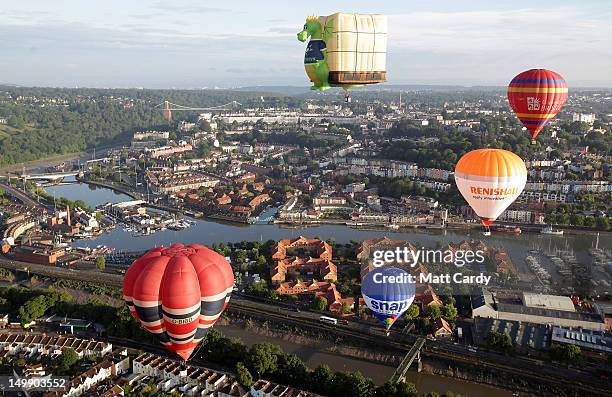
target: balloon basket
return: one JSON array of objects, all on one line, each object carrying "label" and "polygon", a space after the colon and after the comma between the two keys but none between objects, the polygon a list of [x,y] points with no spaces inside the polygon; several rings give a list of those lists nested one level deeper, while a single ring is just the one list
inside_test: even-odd
[{"label": "balloon basket", "polygon": [[534,139],[531,140],[531,145],[536,145],[537,143],[538,142]]}]

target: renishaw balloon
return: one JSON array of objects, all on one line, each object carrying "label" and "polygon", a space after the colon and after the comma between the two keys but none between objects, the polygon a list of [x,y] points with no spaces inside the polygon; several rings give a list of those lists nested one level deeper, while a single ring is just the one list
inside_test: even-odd
[{"label": "renishaw balloon", "polygon": [[481,220],[484,226],[488,228],[503,212],[511,204],[515,201],[524,189],[527,178],[527,169],[522,159],[512,152],[499,149],[479,149],[467,153],[459,159],[455,169],[455,181],[459,191]]},{"label": "renishaw balloon", "polygon": [[366,304],[373,312],[375,317],[384,324],[387,332],[397,319],[409,308],[413,301],[415,296],[416,286],[413,279],[409,279],[409,273],[404,270],[393,267],[381,267],[368,272],[362,281],[362,295]]},{"label": "renishaw balloon", "polygon": [[227,306],[234,283],[233,271],[230,265],[222,256],[202,245],[191,245],[175,244],[169,247],[160,247],[151,250],[134,262],[126,272],[123,283],[124,298],[132,314],[140,323],[144,329],[156,335],[160,342],[167,349],[187,360]]},{"label": "renishaw balloon", "polygon": [[518,74],[509,84],[507,95],[511,106],[516,115],[530,133],[532,137],[532,144],[535,144],[535,138],[548,122],[555,117],[565,103],[568,97],[568,87],[563,77],[557,73],[546,69],[532,69]]},{"label": "renishaw balloon", "polygon": [[324,90],[334,87],[342,87],[345,91],[345,97],[348,102],[348,89],[367,84],[373,84],[386,81],[387,18],[383,15],[371,14],[336,13],[328,16],[308,16],[302,30],[297,35],[298,40],[303,42],[310,39],[305,52],[304,62],[306,73],[313,84],[311,90]]}]

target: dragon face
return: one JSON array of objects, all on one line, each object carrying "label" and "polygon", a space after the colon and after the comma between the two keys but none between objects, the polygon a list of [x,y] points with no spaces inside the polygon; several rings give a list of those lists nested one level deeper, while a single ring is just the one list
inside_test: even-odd
[{"label": "dragon face", "polygon": [[321,30],[321,26],[319,22],[315,20],[307,20],[304,26],[302,31],[297,34],[298,41],[304,42],[310,37],[316,36],[316,35],[320,34]]}]

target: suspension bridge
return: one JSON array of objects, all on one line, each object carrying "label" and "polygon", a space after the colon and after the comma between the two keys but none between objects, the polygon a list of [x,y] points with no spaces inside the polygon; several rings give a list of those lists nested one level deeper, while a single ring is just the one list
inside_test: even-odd
[{"label": "suspension bridge", "polygon": [[234,109],[242,104],[236,101],[232,101],[225,104],[212,107],[194,107],[186,106],[175,104],[165,100],[165,101],[153,107],[156,108],[161,108],[163,116],[167,121],[172,120],[172,111],[209,111],[230,110]]}]

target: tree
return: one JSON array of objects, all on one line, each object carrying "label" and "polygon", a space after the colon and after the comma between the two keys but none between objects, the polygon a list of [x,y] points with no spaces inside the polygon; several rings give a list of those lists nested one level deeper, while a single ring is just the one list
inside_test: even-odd
[{"label": "tree", "polygon": [[331,389],[333,383],[334,373],[330,367],[325,364],[321,364],[312,372],[311,377],[311,383],[315,392],[326,395],[330,394]]},{"label": "tree", "polygon": [[236,365],[236,369],[238,377],[238,382],[242,385],[248,388],[249,387],[254,383],[253,377],[249,370],[248,369],[242,362],[238,362]]},{"label": "tree", "polygon": [[415,319],[420,316],[420,311],[419,307],[415,304],[411,304],[411,305],[408,309],[404,315],[406,319],[410,321]]},{"label": "tree", "polygon": [[333,381],[332,395],[337,396],[366,397],[374,397],[375,387],[372,379],[364,377],[360,372],[341,372],[335,374]]},{"label": "tree", "polygon": [[448,320],[453,321],[457,318],[458,312],[456,308],[452,303],[448,303],[442,307],[442,311],[443,317],[447,319]]},{"label": "tree", "polygon": [[74,349],[70,348],[66,348],[68,349],[63,350],[61,354],[59,359],[62,369],[67,370],[71,368],[78,360],[79,359],[77,354]]},{"label": "tree", "polygon": [[205,132],[211,132],[212,130],[212,128],[210,124],[207,120],[203,119],[201,119],[199,125],[200,129]]},{"label": "tree", "polygon": [[376,389],[376,396],[385,397],[417,397],[418,393],[415,384],[403,382],[399,383],[395,383],[389,381]]},{"label": "tree", "polygon": [[342,313],[344,314],[348,314],[352,313],[353,307],[353,305],[352,304],[348,302],[344,302],[342,305]]},{"label": "tree", "polygon": [[486,339],[487,346],[495,350],[508,353],[507,352],[511,351],[513,346],[511,337],[509,335],[500,333],[494,331],[489,334]]},{"label": "tree", "polygon": [[95,263],[97,269],[104,272],[106,263],[105,258],[104,256],[100,256],[96,258]]},{"label": "tree", "polygon": [[247,346],[238,338],[229,338],[225,337],[219,332],[213,329],[206,336],[204,344],[207,348],[206,358],[212,361],[228,365],[234,365],[234,363],[245,360],[247,355]]},{"label": "tree", "polygon": [[438,319],[443,316],[442,315],[442,311],[439,304],[432,304],[430,305],[429,305],[427,310],[430,317],[434,320]]},{"label": "tree", "polygon": [[610,224],[607,218],[602,216],[600,216],[596,218],[596,225],[597,229],[601,230],[605,230],[603,231],[610,229]]},{"label": "tree", "polygon": [[247,359],[250,367],[256,371],[259,376],[276,372],[278,367],[278,356],[283,353],[279,346],[264,342],[260,343],[254,344],[249,351]]},{"label": "tree", "polygon": [[570,344],[566,344],[562,345],[552,345],[549,350],[549,354],[552,359],[558,361],[562,361],[570,363],[575,363],[581,360],[582,356],[581,348],[579,346]]},{"label": "tree", "polygon": [[36,319],[44,315],[47,310],[54,305],[57,301],[57,296],[39,295],[29,300],[23,305],[19,308],[19,312],[20,320],[22,324],[27,324]]},{"label": "tree", "polygon": [[297,387],[301,387],[309,385],[309,376],[310,374],[308,369],[304,363],[297,355],[285,353],[278,357],[278,366],[277,375],[280,381]]},{"label": "tree", "polygon": [[312,305],[313,309],[321,311],[325,311],[327,309],[328,303],[327,299],[324,297],[320,296],[316,296],[312,302]]}]

